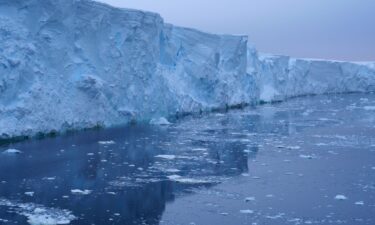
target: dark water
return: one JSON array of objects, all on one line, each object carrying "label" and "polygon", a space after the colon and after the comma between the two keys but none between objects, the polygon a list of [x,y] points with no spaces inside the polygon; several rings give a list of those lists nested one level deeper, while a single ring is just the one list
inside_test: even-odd
[{"label": "dark water", "polygon": [[11,148],[21,150],[21,154],[0,154],[0,224],[50,224],[63,223],[91,225],[116,224],[200,224],[204,225],[251,224],[375,224],[375,95],[350,94],[352,95],[324,96],[296,99],[283,103],[221,114],[213,114],[197,118],[186,118],[170,126],[138,126],[87,132],[49,139],[29,141],[8,146],[0,146],[0,153]]}]

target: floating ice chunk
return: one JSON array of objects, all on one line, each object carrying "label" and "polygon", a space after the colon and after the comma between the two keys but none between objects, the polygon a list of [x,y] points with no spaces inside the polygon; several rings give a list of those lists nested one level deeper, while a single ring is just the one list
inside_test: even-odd
[{"label": "floating ice chunk", "polygon": [[303,154],[299,156],[300,158],[307,159],[313,159],[316,157],[312,155],[303,155]]},{"label": "floating ice chunk", "polygon": [[209,149],[205,148],[193,148],[192,151],[206,151]]},{"label": "floating ice chunk", "polygon": [[255,197],[246,197],[245,200],[245,202],[255,201]]},{"label": "floating ice chunk", "polygon": [[88,195],[92,193],[92,191],[90,190],[86,190],[75,189],[71,190],[72,195],[73,194],[80,195]]},{"label": "floating ice chunk", "polygon": [[348,198],[346,196],[342,195],[336,195],[335,198],[335,200],[342,200],[340,201],[344,200],[347,200]]},{"label": "floating ice chunk", "polygon": [[194,160],[199,159],[199,157],[191,156],[176,156],[176,158],[190,160]]},{"label": "floating ice chunk", "polygon": [[25,192],[24,194],[28,196],[33,197],[34,196],[34,192]]},{"label": "floating ice chunk", "polygon": [[157,155],[154,157],[159,158],[160,158],[168,160],[172,160],[176,159],[176,156],[174,155]]},{"label": "floating ice chunk", "polygon": [[375,110],[375,106],[365,106],[364,109],[368,111],[374,111]]},{"label": "floating ice chunk", "polygon": [[272,194],[267,194],[266,197],[269,198],[273,198],[275,196]]},{"label": "floating ice chunk", "polygon": [[166,169],[166,172],[171,173],[177,173],[181,171],[177,169],[176,169]]},{"label": "floating ice chunk", "polygon": [[334,137],[338,139],[345,140],[349,139],[345,136],[341,135],[335,135]]},{"label": "floating ice chunk", "polygon": [[197,179],[191,178],[185,178],[178,175],[169,175],[171,176],[167,176],[171,181],[180,182],[178,183],[193,184],[206,184],[213,183],[213,182],[206,180]]},{"label": "floating ice chunk", "polygon": [[302,219],[298,218],[291,218],[293,219],[289,219],[288,222],[297,224],[301,224],[300,223]]},{"label": "floating ice chunk", "polygon": [[28,215],[28,223],[32,225],[57,225],[70,224],[71,220],[70,219],[58,218],[58,219],[50,217],[50,215],[45,215],[45,212],[41,211],[39,212],[33,212],[36,214],[32,214]]},{"label": "floating ice chunk", "polygon": [[360,206],[364,205],[364,202],[363,201],[359,201],[355,202],[355,205],[362,205]]},{"label": "floating ice chunk", "polygon": [[288,146],[287,148],[291,150],[298,150],[302,148],[299,146]]},{"label": "floating ice chunk", "polygon": [[165,118],[163,117],[159,117],[161,118],[154,119],[153,118],[150,122],[151,125],[168,125],[172,124]]},{"label": "floating ice chunk", "polygon": [[252,214],[255,212],[252,210],[247,209],[245,210],[240,210],[240,213],[245,214]]},{"label": "floating ice chunk", "polygon": [[308,116],[313,112],[315,111],[313,110],[307,110],[301,114],[304,116]]},{"label": "floating ice chunk", "polygon": [[14,212],[19,215],[27,217],[27,222],[32,225],[59,225],[70,224],[73,220],[77,219],[70,211],[61,209],[53,208],[48,208],[42,205],[31,203],[20,203],[0,198],[0,206],[8,207]]},{"label": "floating ice chunk", "polygon": [[22,151],[15,149],[8,149],[4,151],[3,154],[18,154],[22,153]]},{"label": "floating ice chunk", "polygon": [[241,142],[245,142],[246,143],[253,142],[249,139],[247,139],[244,138],[239,140]]},{"label": "floating ice chunk", "polygon": [[112,145],[116,144],[115,141],[111,140],[109,141],[99,141],[98,143],[102,145]]},{"label": "floating ice chunk", "polygon": [[333,155],[338,155],[338,153],[334,151],[329,151],[327,152]]},{"label": "floating ice chunk", "polygon": [[278,213],[277,215],[271,216],[266,216],[266,218],[271,219],[280,219],[281,218],[286,214],[282,213]]}]

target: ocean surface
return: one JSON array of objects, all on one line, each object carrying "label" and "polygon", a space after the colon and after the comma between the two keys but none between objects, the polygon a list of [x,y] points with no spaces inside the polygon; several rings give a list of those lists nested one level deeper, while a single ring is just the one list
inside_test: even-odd
[{"label": "ocean surface", "polygon": [[190,225],[232,225],[330,224],[375,225],[375,94],[337,95],[314,96],[293,99],[286,102],[206,115],[186,117],[168,126],[137,125],[110,129],[85,131],[39,140],[32,140],[0,146],[0,224],[10,225],[15,224],[51,225],[55,224],[94,225],[118,224],[125,225],[141,224]]}]

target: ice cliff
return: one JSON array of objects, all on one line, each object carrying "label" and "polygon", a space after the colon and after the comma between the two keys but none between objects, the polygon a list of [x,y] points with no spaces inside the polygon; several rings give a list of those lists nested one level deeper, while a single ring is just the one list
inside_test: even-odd
[{"label": "ice cliff", "polygon": [[298,59],[285,56],[278,56],[262,55],[258,57],[258,71],[257,82],[260,89],[260,100],[265,102],[276,101],[281,101],[293,97],[309,95],[336,93],[367,92],[375,91],[375,70],[372,63],[358,63],[320,60],[314,59]]},{"label": "ice cliff", "polygon": [[134,10],[114,8],[104,4],[88,0],[0,0],[0,140],[18,136],[31,136],[41,133],[57,132],[75,129],[91,128],[97,126],[115,126],[135,121],[147,122],[153,119],[157,120],[161,117],[174,117],[186,114],[247,104],[256,104],[260,100],[267,101],[282,100],[289,97],[310,94],[362,91],[375,91],[375,71],[374,64],[367,64],[296,59],[284,56],[263,56],[247,43],[247,37],[241,36],[207,34],[196,30],[178,27],[164,23],[162,18],[157,14]]}]

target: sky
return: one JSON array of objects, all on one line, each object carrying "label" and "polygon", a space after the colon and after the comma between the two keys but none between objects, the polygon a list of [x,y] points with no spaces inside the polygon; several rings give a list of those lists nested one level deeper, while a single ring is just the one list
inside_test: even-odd
[{"label": "sky", "polygon": [[259,51],[267,53],[286,55],[297,57],[359,61],[375,61],[375,0],[99,0],[117,7],[140,9],[159,13],[164,18],[165,22],[181,26],[194,28],[211,33],[226,34],[244,34],[249,36],[249,42],[253,43]]}]

